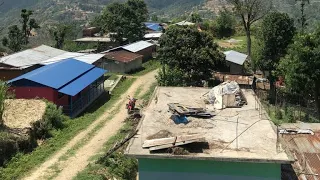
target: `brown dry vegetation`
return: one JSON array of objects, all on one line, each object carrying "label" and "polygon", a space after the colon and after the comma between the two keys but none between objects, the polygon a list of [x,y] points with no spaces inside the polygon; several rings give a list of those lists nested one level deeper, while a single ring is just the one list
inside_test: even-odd
[{"label": "brown dry vegetation", "polygon": [[10,99],[5,101],[5,110],[3,116],[4,123],[7,127],[12,128],[17,128],[21,129],[26,128],[30,128],[32,123],[41,120],[45,112],[46,108],[46,104],[45,102],[41,100],[36,100],[14,99]]}]

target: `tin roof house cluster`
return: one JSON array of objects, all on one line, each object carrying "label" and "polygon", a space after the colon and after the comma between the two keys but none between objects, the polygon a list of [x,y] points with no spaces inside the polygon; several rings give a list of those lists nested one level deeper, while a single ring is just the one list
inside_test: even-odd
[{"label": "tin roof house cluster", "polygon": [[0,59],[0,73],[1,79],[6,81],[10,86],[10,90],[14,92],[16,98],[21,99],[30,99],[41,98],[49,100],[59,106],[63,107],[63,111],[69,116],[74,117],[79,114],[104,92],[104,75],[106,70],[98,68],[105,54],[89,54],[68,52],[50,47],[42,44],[41,46],[16,53],[11,55],[5,56]]}]

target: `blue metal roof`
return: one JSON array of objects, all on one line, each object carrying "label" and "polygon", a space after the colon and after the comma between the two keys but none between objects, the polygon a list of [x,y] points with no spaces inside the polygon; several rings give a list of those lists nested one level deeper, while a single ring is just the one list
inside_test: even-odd
[{"label": "blue metal roof", "polygon": [[160,24],[161,23],[145,23],[145,26],[150,29],[156,31],[162,31],[163,28],[162,27]]},{"label": "blue metal roof", "polygon": [[64,86],[81,75],[94,68],[96,66],[72,59],[67,59],[62,61],[45,66],[42,67],[30,72],[9,81],[7,82],[9,83],[13,83],[20,80],[24,79],[32,81],[52,88],[57,89],[58,89]]},{"label": "blue metal roof", "polygon": [[103,76],[106,71],[102,69],[98,68],[93,68],[93,69],[86,73],[80,77],[73,81],[69,84],[59,90],[60,93],[66,94],[71,96],[75,96],[77,94],[89,85],[95,81],[102,76]]}]

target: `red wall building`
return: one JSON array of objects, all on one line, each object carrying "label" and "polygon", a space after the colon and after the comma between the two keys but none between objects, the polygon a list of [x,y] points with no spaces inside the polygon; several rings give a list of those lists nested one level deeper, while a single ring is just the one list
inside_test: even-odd
[{"label": "red wall building", "polygon": [[73,117],[77,116],[80,113],[104,92],[104,76],[105,70],[98,68],[93,65],[72,59],[68,59],[45,66],[18,77],[7,82],[11,85],[10,90],[14,93],[16,98],[21,99],[31,99],[36,98],[45,99],[63,107],[65,113]]}]

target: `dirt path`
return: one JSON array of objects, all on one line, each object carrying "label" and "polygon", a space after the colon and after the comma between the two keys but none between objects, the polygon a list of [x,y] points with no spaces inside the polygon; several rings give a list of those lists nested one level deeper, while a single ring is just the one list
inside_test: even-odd
[{"label": "dirt path", "polygon": [[[139,87],[143,87],[140,95],[147,91],[150,86],[157,80],[155,80],[156,70],[149,73],[138,78],[128,90],[121,97],[115,104],[112,108],[109,109],[85,130],[80,133],[71,140],[68,144],[40,166],[29,176],[24,179],[28,180],[43,179],[47,178],[51,175],[52,171],[50,168],[56,164],[61,171],[58,174],[55,179],[60,179],[64,180],[71,179],[79,172],[87,166],[89,162],[89,158],[98,153],[102,148],[104,143],[111,137],[123,126],[123,122],[127,115],[125,107],[124,107],[127,100],[127,95],[133,95]],[[101,129],[83,146],[75,152],[75,155],[69,158],[64,161],[59,160],[64,154],[88,135],[97,125],[108,117],[112,111],[116,109],[120,105],[120,110],[111,120],[107,121]]]}]

